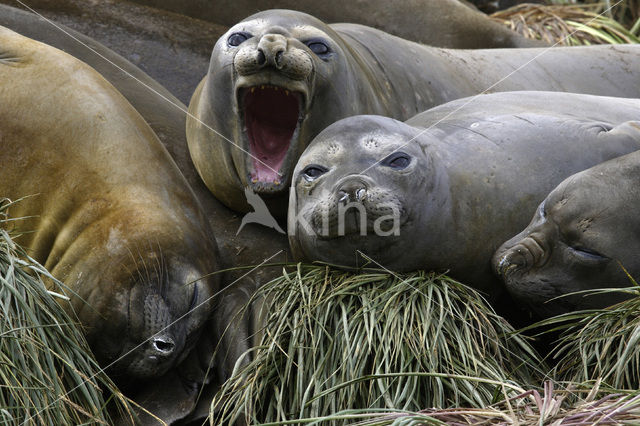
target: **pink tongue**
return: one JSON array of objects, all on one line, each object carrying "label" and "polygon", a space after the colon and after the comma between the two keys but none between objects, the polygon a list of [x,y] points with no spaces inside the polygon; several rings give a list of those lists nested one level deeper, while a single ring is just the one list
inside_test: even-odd
[{"label": "pink tongue", "polygon": [[252,94],[249,89],[245,97],[245,121],[248,134],[250,153],[254,156],[253,163],[254,169],[251,175],[252,180],[271,183],[282,179],[278,174],[289,148],[292,137],[296,127],[299,113],[297,96],[292,94],[287,95],[283,89],[266,88],[264,89],[256,88]]}]

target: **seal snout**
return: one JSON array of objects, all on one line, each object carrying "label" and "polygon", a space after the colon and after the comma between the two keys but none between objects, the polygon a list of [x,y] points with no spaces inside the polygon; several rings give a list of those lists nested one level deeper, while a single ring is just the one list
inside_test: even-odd
[{"label": "seal snout", "polygon": [[388,189],[376,184],[374,180],[368,176],[362,175],[349,175],[344,177],[332,186],[331,190],[315,199],[310,218],[310,223],[317,237],[328,239],[354,235],[366,236],[371,234],[379,236],[398,235],[400,227],[406,220],[406,215],[400,200]]},{"label": "seal snout", "polygon": [[257,48],[258,52],[257,63],[260,66],[265,66],[269,65],[279,69],[283,67],[282,57],[287,47],[287,41],[284,35],[278,34],[267,34],[260,39]]},{"label": "seal snout", "polygon": [[499,249],[497,258],[494,262],[494,268],[497,274],[503,278],[507,278],[512,273],[518,271],[525,271],[535,267],[542,266],[548,257],[545,250],[541,239],[534,234],[530,234],[519,241],[511,247],[507,247]]},{"label": "seal snout", "polygon": [[365,180],[360,178],[352,178],[345,181],[343,181],[341,185],[338,185],[337,192],[338,202],[344,205],[350,202],[362,202],[365,200],[369,186]]},{"label": "seal snout", "polygon": [[[266,71],[270,71],[274,74],[266,79],[271,78],[272,82],[280,84],[276,80],[307,81],[313,72],[314,67],[312,59],[306,51],[300,48],[290,45],[288,38],[284,35],[270,32],[261,36],[257,42],[242,44],[233,59],[234,68],[240,76],[249,76]],[[262,76],[263,82],[266,76]]]}]

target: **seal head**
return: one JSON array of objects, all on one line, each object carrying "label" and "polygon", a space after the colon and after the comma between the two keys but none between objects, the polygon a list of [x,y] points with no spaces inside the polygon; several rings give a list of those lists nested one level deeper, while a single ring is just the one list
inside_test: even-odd
[{"label": "seal head", "polygon": [[286,192],[290,185],[290,177],[297,160],[311,138],[333,122],[361,110],[358,93],[362,76],[359,66],[351,57],[353,53],[342,40],[329,26],[306,14],[282,10],[273,10],[251,16],[233,27],[216,42],[212,55],[209,72],[196,91],[190,105],[191,115],[186,123],[189,148],[195,165],[206,184],[216,197],[235,210],[247,210],[243,187],[249,187],[256,193],[267,198],[286,200]]},{"label": "seal head", "polygon": [[428,155],[422,152],[419,144],[410,142],[419,134],[419,130],[393,119],[376,116],[359,116],[340,121],[317,136],[300,159],[293,174],[294,180],[290,193],[288,228],[291,247],[296,257],[335,263],[338,258],[344,266],[355,266],[363,261],[359,252],[385,267],[397,270],[415,269],[425,257],[417,249],[421,244],[418,239],[406,237],[410,235],[427,234],[429,225],[422,217],[429,212],[421,201],[415,199],[415,194],[430,194],[434,189],[433,166]]},{"label": "seal head", "polygon": [[523,231],[506,242],[498,249],[492,260],[494,270],[504,281],[509,292],[538,316],[547,317],[579,309],[602,308],[623,300],[625,295],[620,292],[613,292],[590,294],[570,294],[589,290],[626,287],[632,284],[627,272],[635,278],[640,272],[640,264],[636,255],[640,250],[640,221],[632,208],[640,198],[640,194],[635,183],[640,176],[640,157],[635,153],[607,162],[569,177],[554,189],[539,206],[531,222]]}]

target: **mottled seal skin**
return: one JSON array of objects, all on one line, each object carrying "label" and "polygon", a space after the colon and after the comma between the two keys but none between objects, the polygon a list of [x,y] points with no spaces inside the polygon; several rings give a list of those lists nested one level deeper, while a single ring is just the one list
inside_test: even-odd
[{"label": "mottled seal skin", "polygon": [[[599,293],[589,296],[584,294],[565,296],[570,293],[603,288],[621,288],[633,285],[625,270],[636,279],[640,274],[640,262],[638,256],[640,249],[640,220],[637,214],[637,208],[640,204],[640,153],[636,152],[603,163],[569,177],[551,191],[538,208],[530,224],[520,233],[506,242],[497,250],[492,262],[494,269],[503,280],[510,294],[524,306],[542,318],[579,309],[602,308],[613,304],[623,299],[625,294],[619,292]],[[628,130],[640,139],[640,122],[634,122]]]},{"label": "mottled seal skin", "polygon": [[306,14],[284,10],[272,10],[253,15],[233,27],[215,44],[208,73],[196,90],[189,106],[191,115],[187,120],[187,137],[192,158],[203,180],[218,199],[236,211],[248,210],[243,189],[248,186],[265,198],[274,215],[284,211],[293,167],[309,141],[329,124],[346,117],[359,114],[376,114],[404,120],[430,107],[485,91],[540,90],[565,91],[626,97],[640,96],[640,46],[600,46],[542,49],[445,50],[416,44],[368,27],[352,24],[327,25]]},{"label": "mottled seal skin", "polygon": [[200,205],[172,160],[143,119],[110,84],[89,67],[65,53],[0,27],[0,133],[2,140],[0,155],[0,195],[17,201],[8,211],[12,218],[24,218],[14,223],[15,230],[22,234],[15,240],[26,247],[31,255],[66,285],[71,301],[66,307],[73,311],[83,326],[90,346],[103,366],[117,363],[107,371],[123,380],[149,378],[161,375],[187,355],[211,310],[209,299],[219,287],[218,277],[206,277],[217,270],[217,250]]},{"label": "mottled seal skin", "polygon": [[[332,125],[315,138],[301,157],[295,169],[290,199],[288,233],[293,254],[300,260],[316,260],[357,267],[357,251],[363,252],[384,267],[397,271],[420,269],[449,270],[451,275],[491,296],[498,296],[503,288],[491,270],[491,258],[498,246],[528,223],[529,213],[560,182],[569,175],[609,159],[637,150],[640,144],[637,130],[624,122],[638,118],[640,102],[634,100],[546,92],[516,92],[486,95],[469,104],[463,99],[423,113],[404,123],[380,116],[359,116],[347,118]],[[450,115],[443,119],[439,109],[449,110]],[[566,114],[557,106],[572,105]],[[581,118],[582,114],[599,119]],[[344,218],[341,230],[339,216]]]},{"label": "mottled seal skin", "polygon": [[540,46],[539,42],[526,38],[489,19],[485,14],[457,0],[405,0],[399,1],[377,0],[335,1],[275,0],[237,0],[233,2],[225,2],[205,0],[190,0],[178,2],[170,0],[133,0],[139,3],[156,7],[230,26],[247,16],[267,9],[291,9],[313,15],[326,22],[346,22],[367,25],[400,37],[433,46],[463,49],[525,47]]}]

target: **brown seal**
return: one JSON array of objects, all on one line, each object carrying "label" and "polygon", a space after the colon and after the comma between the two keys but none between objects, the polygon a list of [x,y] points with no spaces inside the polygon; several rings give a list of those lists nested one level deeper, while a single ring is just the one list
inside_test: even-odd
[{"label": "brown seal", "polygon": [[539,90],[564,91],[626,97],[640,97],[640,45],[596,46],[542,49],[447,50],[416,44],[368,27],[352,24],[327,25],[312,16],[293,11],[271,10],[254,15],[237,24],[218,40],[212,54],[209,71],[195,92],[189,107],[191,115],[187,120],[187,137],[192,158],[203,180],[218,199],[234,210],[242,211],[248,209],[243,190],[248,186],[264,198],[274,215],[284,211],[291,174],[299,156],[311,139],[328,125],[342,118],[359,114],[376,114],[404,120],[430,107],[484,91]]},{"label": "brown seal", "polygon": [[21,235],[15,240],[27,248],[30,254],[66,285],[65,291],[71,298],[69,306],[84,327],[90,345],[103,367],[117,362],[108,372],[125,379],[154,377],[162,374],[185,357],[198,335],[211,310],[209,299],[218,288],[218,278],[206,276],[217,270],[217,251],[210,229],[197,200],[177,168],[144,120],[116,90],[91,68],[69,55],[0,27],[0,135],[2,142],[0,153],[0,194],[17,202],[8,210],[13,218],[25,218],[13,223]]},{"label": "brown seal", "polygon": [[363,252],[380,266],[396,271],[422,269],[449,270],[451,275],[491,296],[498,296],[503,288],[491,269],[491,258],[497,247],[525,226],[535,206],[565,177],[606,160],[640,149],[640,130],[631,131],[627,121],[635,120],[640,112],[640,100],[547,92],[510,92],[483,96],[468,104],[469,99],[462,99],[425,112],[404,123],[380,116],[355,116],[334,123],[317,136],[302,155],[296,167],[289,206],[289,237],[294,255],[303,260],[317,260],[349,266],[363,265],[357,251]]},{"label": "brown seal", "polygon": [[[189,358],[163,377],[146,386],[139,386],[134,399],[169,423],[187,415],[196,399],[202,380],[209,381],[211,389],[229,376],[238,356],[250,348],[252,329],[247,318],[236,315],[249,298],[254,288],[280,274],[280,267],[261,267],[253,270],[237,269],[238,266],[258,265],[264,261],[281,262],[289,258],[287,236],[259,225],[249,224],[240,230],[242,217],[217,201],[201,180],[190,158],[185,133],[186,107],[167,90],[126,59],[96,41],[56,22],[64,32],[31,13],[0,5],[0,22],[32,37],[63,50],[91,66],[122,93],[148,123],[169,152],[204,208],[206,217],[215,231],[215,239],[220,250],[220,266],[232,270],[219,275],[225,286],[233,286],[216,297],[214,309],[199,340]],[[220,347],[215,362],[211,365],[211,355],[216,346]],[[201,413],[208,413],[208,404],[202,399]],[[204,379],[206,372],[210,378]],[[165,44],[170,50],[171,44]]]},{"label": "brown seal", "polygon": [[[531,222],[524,230],[503,244],[497,251],[493,259],[494,268],[516,300],[541,318],[581,309],[603,308],[618,302],[626,296],[620,292],[597,292],[590,295],[583,293],[566,296],[569,294],[605,288],[621,288],[633,285],[631,277],[637,280],[640,275],[640,220],[636,209],[640,204],[640,152],[636,152],[605,162],[567,178],[549,194],[537,209]],[[640,138],[640,121],[630,122],[626,130],[636,138]]]}]

